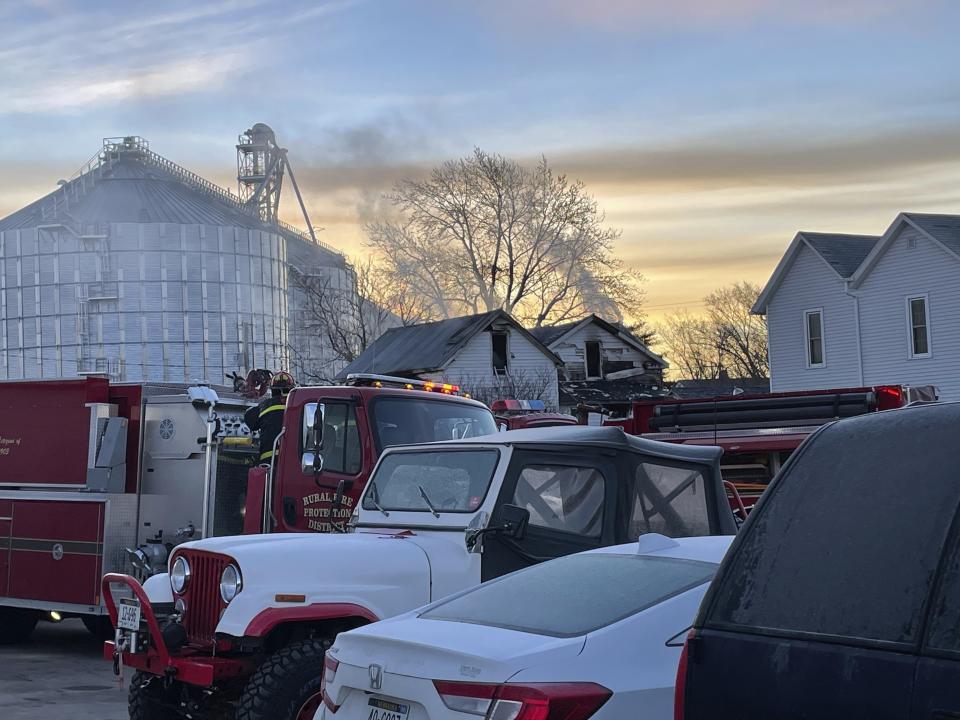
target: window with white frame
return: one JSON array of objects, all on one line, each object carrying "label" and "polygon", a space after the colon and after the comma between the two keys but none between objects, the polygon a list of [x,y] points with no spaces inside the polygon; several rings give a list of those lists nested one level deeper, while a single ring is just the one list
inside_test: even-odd
[{"label": "window with white frame", "polygon": [[806,363],[809,368],[821,367],[825,366],[825,354],[823,324],[823,313],[822,308],[804,311],[804,322],[806,345]]},{"label": "window with white frame", "polygon": [[930,353],[930,339],[928,299],[926,295],[907,297],[907,322],[909,337],[909,353],[911,358],[929,357]]}]

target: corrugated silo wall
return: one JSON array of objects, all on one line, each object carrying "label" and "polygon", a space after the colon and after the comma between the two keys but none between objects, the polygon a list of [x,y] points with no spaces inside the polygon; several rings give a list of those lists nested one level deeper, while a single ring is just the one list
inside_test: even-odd
[{"label": "corrugated silo wall", "polygon": [[0,319],[0,379],[74,376],[80,372],[106,372],[116,379],[221,382],[227,372],[255,367],[278,368],[288,361],[286,245],[283,237],[269,232],[230,227],[152,223],[124,223],[73,232],[63,227],[33,228],[0,232]]},{"label": "corrugated silo wall", "polygon": [[[346,364],[345,360],[334,351],[329,340],[317,325],[321,325],[312,309],[298,276],[306,275],[309,279],[305,282],[329,283],[329,288],[343,293],[353,292],[353,276],[348,270],[344,259],[321,248],[291,238],[288,242],[288,259],[290,271],[288,298],[289,316],[290,359],[289,369],[301,383],[317,384],[332,380]],[[344,313],[349,313],[349,305],[344,302]]]}]

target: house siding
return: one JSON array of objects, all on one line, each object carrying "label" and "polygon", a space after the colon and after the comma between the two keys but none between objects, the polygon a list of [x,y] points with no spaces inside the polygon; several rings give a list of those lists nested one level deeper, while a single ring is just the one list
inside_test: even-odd
[{"label": "house siding", "polygon": [[[867,385],[882,384],[937,385],[942,400],[960,400],[960,260],[910,225],[903,227],[858,289],[864,360],[864,378]],[[910,358],[906,308],[906,297],[928,295],[930,357]]]},{"label": "house siding", "polygon": [[[770,299],[767,308],[771,382],[772,392],[824,389],[860,385],[860,380],[854,300],[844,292],[844,281],[808,246],[803,244],[780,286]],[[822,367],[807,367],[805,321],[804,312],[822,308],[825,363]]]},{"label": "house siding", "polygon": [[604,365],[609,362],[632,362],[634,367],[642,368],[645,361],[652,360],[649,356],[637,350],[625,341],[593,323],[590,323],[569,333],[554,343],[550,348],[564,362],[564,373],[568,380],[582,380],[586,378],[585,354],[585,343],[589,341],[597,341],[601,343],[601,361]]},{"label": "house siding", "polygon": [[[450,382],[467,387],[479,385],[496,386],[499,379],[494,375],[491,335],[490,331],[483,331],[472,338],[448,364],[443,372],[424,376],[425,379]],[[508,362],[508,368],[510,373],[519,373],[531,379],[546,379],[547,388],[542,398],[549,409],[556,410],[558,406],[558,392],[557,371],[553,359],[546,355],[525,336],[511,329],[509,333],[508,348],[511,356]]]}]

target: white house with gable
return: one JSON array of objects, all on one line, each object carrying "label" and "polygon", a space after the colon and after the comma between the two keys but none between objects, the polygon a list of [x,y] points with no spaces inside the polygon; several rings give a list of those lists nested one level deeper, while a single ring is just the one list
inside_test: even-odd
[{"label": "white house with gable", "polygon": [[901,213],[882,236],[832,234],[801,232],[796,235],[752,309],[767,318],[771,375],[771,392],[894,384],[937,386],[941,398],[960,400],[960,215]]},{"label": "white house with gable", "polygon": [[456,384],[479,400],[489,403],[496,399],[542,399],[549,410],[556,410],[559,404],[557,371],[562,363],[557,356],[506,312],[495,310],[490,312],[389,329],[341,372],[340,378],[352,373],[370,373],[391,375]]}]

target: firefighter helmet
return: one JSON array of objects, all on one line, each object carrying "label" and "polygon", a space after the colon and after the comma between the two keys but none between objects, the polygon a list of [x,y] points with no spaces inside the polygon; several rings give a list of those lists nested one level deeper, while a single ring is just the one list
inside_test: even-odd
[{"label": "firefighter helmet", "polygon": [[271,388],[275,390],[288,391],[292,389],[296,386],[296,382],[293,376],[289,373],[285,371],[279,371],[273,375],[271,383]]}]

